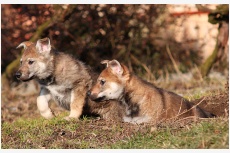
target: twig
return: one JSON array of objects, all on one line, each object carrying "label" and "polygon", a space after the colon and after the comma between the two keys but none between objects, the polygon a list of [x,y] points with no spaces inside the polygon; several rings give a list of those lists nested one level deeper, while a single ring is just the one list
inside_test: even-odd
[{"label": "twig", "polygon": [[174,68],[177,73],[178,74],[182,74],[179,69],[173,57],[169,48],[169,47],[168,43],[166,46],[166,50],[173,64]]},{"label": "twig", "polygon": [[138,64],[140,64],[145,70],[151,78],[155,78],[154,77],[149,68],[135,57],[134,55],[130,54],[131,59]]},{"label": "twig", "polygon": [[203,81],[203,79],[202,74],[200,70],[197,66],[197,65],[194,66],[196,72],[197,70],[197,73],[196,73],[201,81]]},{"label": "twig", "polygon": [[205,96],[199,103],[195,104],[193,105],[195,106],[193,106],[189,109],[185,111],[180,114],[177,114],[179,115],[175,117],[177,117],[191,110],[195,107],[199,105],[201,103],[207,98]]}]

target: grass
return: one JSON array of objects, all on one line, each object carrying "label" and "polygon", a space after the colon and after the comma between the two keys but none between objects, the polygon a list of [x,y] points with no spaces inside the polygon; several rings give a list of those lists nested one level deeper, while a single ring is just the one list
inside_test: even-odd
[{"label": "grass", "polygon": [[58,146],[52,144],[52,138],[51,138],[55,130],[61,129],[65,129],[70,131],[77,128],[77,124],[69,124],[68,121],[62,120],[59,119],[61,118],[57,118],[50,120],[46,120],[42,118],[40,118],[36,120],[24,119],[20,119],[13,123],[3,123],[2,126],[2,142],[7,141],[9,142],[5,145],[6,144],[2,143],[2,148],[43,148],[43,143],[47,143],[44,145],[51,144],[52,148],[57,148]]},{"label": "grass", "polygon": [[[108,126],[104,125],[99,127],[97,123],[92,121],[92,119],[84,119],[78,122],[73,121],[69,122],[61,119],[62,115],[61,116],[51,120],[47,120],[40,118],[36,120],[26,119],[20,119],[11,124],[6,122],[2,124],[2,149],[13,148],[22,148],[26,149],[33,148],[82,148],[80,149],[89,148],[102,148],[111,149],[124,148],[128,149],[132,148],[137,149],[142,149],[146,148],[150,149],[161,148],[221,148],[229,148],[229,126],[227,118],[208,119],[187,125],[183,128],[163,127],[144,126],[140,129],[142,130],[130,129],[130,125],[121,126],[125,123]],[[128,135],[124,136],[121,136],[123,131],[130,130]],[[94,128],[90,129],[90,123]],[[136,127],[141,128],[137,125],[131,125]],[[109,127],[111,131],[107,131]],[[106,141],[111,140],[113,141]]]},{"label": "grass", "polygon": [[129,148],[141,149],[145,148],[146,149],[152,148],[153,149],[171,149],[178,148],[182,149],[201,148],[229,148],[229,139],[228,120],[218,118],[220,119],[212,119],[208,121],[203,121],[201,122],[182,129],[173,129],[171,128],[159,129],[153,132],[149,132],[145,134],[139,133],[138,133],[130,139],[126,141],[116,143],[111,146],[108,146],[108,148],[122,148],[131,149]]},{"label": "grass", "polygon": [[[23,112],[17,116],[13,115],[6,109],[2,109],[1,140],[1,149],[16,149],[20,148],[35,149],[62,149],[66,148],[77,149],[94,148],[101,149],[131,149],[171,149],[175,148],[182,149],[211,148],[220,149],[229,149],[229,120],[228,116],[224,117],[218,117],[214,119],[203,119],[177,127],[167,124],[158,126],[154,125],[135,125],[127,123],[116,123],[111,121],[99,120],[85,116],[79,121],[67,121],[62,118],[68,114],[68,112],[62,112],[55,118],[48,120],[42,118],[38,112],[36,107],[29,107],[31,103],[35,101],[36,97],[28,99],[26,96],[27,103],[24,103],[25,99],[19,100],[18,103],[28,109],[22,109]],[[204,96],[212,96],[219,93],[219,90],[213,88],[219,84],[219,82],[204,82],[196,88],[191,88],[191,91],[187,88],[176,88],[181,90],[174,91],[177,93],[190,100],[198,99]],[[10,100],[11,96],[7,99],[2,99],[2,107],[17,108],[14,101]],[[222,89],[224,85],[221,83]]]},{"label": "grass", "polygon": [[[187,99],[187,100],[192,101],[196,99],[199,99],[203,97],[209,96],[213,96],[220,93],[222,91],[215,91],[217,90],[213,91],[208,90],[204,91],[204,90],[200,88],[195,88],[197,89],[194,89],[191,91],[188,90],[181,95],[182,96]],[[223,90],[222,88],[221,90]]]}]

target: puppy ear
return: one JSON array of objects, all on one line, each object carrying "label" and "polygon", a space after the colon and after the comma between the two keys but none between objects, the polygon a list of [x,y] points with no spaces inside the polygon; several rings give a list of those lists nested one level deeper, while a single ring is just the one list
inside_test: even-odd
[{"label": "puppy ear", "polygon": [[104,60],[100,62],[102,63],[100,64],[106,64],[106,67],[108,67],[109,60]]},{"label": "puppy ear", "polygon": [[26,42],[23,42],[16,47],[16,49],[23,47],[25,49],[29,46],[33,44],[33,42],[28,41],[24,41]]},{"label": "puppy ear", "polygon": [[113,61],[109,61],[108,66],[109,67],[111,68],[113,74],[120,76],[122,75],[124,70],[123,69],[120,63],[116,60],[111,60]]},{"label": "puppy ear", "polygon": [[49,53],[51,49],[50,40],[49,38],[42,38],[44,39],[39,39],[36,44],[36,50],[40,53]]}]

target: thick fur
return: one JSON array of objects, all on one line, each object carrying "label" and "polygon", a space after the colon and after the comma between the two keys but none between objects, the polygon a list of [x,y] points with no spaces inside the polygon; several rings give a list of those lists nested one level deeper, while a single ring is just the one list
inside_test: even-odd
[{"label": "thick fur", "polygon": [[182,97],[172,92],[167,91],[157,87],[150,83],[145,81],[134,75],[129,72],[128,68],[124,65],[115,60],[110,61],[106,60],[101,62],[104,64],[107,64],[107,68],[103,70],[99,76],[96,84],[92,87],[90,97],[93,100],[108,100],[112,99],[117,100],[121,102],[125,108],[125,115],[122,119],[126,122],[136,123],[149,122],[160,122],[166,119],[176,118],[197,117],[205,118],[209,117],[213,117],[213,115],[203,110],[199,107],[188,101]]},{"label": "thick fur", "polygon": [[[37,98],[37,105],[41,115],[47,119],[53,118],[54,114],[49,107],[49,102],[52,98],[60,106],[70,111],[70,115],[64,118],[68,120],[71,118],[78,119],[82,113],[84,107],[84,112],[86,112],[100,115],[101,116],[106,119],[115,119],[119,120],[121,118],[120,107],[118,110],[119,105],[113,102],[97,103],[87,99],[87,91],[91,88],[93,80],[90,69],[80,61],[75,59],[69,55],[56,51],[51,47],[49,38],[45,38],[43,39],[39,39],[36,44],[29,42],[25,42],[21,43],[18,47],[24,47],[24,52],[21,58],[21,64],[19,69],[16,73],[16,76],[19,80],[26,81],[33,79],[36,79],[41,86],[40,94]],[[109,112],[108,109],[109,108],[113,108],[115,111]],[[104,108],[105,104],[108,108]]]}]

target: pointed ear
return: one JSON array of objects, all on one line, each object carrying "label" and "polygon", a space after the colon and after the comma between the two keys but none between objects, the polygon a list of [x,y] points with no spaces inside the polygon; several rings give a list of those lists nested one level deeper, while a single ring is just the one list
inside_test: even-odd
[{"label": "pointed ear", "polygon": [[42,38],[44,39],[39,39],[36,44],[36,50],[40,53],[49,53],[51,49],[50,40],[49,38]]},{"label": "pointed ear", "polygon": [[109,60],[105,60],[101,61],[101,64],[106,64],[106,68],[107,66],[108,68]]},{"label": "pointed ear", "polygon": [[27,41],[23,42],[22,43],[18,45],[16,49],[23,47],[25,49],[29,46],[33,44],[33,42]]},{"label": "pointed ear", "polygon": [[111,68],[113,74],[120,76],[122,75],[124,70],[123,69],[120,63],[116,60],[111,60],[113,61],[109,61],[108,66],[109,67]]}]

